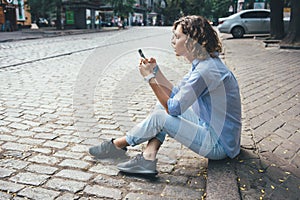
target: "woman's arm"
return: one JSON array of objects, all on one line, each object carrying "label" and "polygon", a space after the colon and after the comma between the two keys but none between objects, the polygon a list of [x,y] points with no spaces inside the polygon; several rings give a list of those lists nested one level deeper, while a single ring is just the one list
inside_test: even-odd
[{"label": "woman's arm", "polygon": [[[164,75],[160,69],[158,69],[158,70],[155,77],[151,78],[149,81],[149,83],[157,98],[166,110],[168,113],[167,103],[172,91],[173,85]],[[139,67],[141,75],[145,77],[152,73],[153,73],[153,69],[157,66],[156,61],[155,59],[151,58],[149,63],[148,60],[142,60]]]},{"label": "woman's arm", "polygon": [[[168,113],[168,109],[167,102],[171,94],[172,90],[172,87],[170,90],[170,86],[167,84],[170,83],[167,79],[161,79],[163,78],[158,76],[157,78],[155,77],[151,79],[150,79],[149,83],[158,100],[159,100],[161,104],[165,109]],[[171,84],[170,84],[171,86],[173,85]]]}]

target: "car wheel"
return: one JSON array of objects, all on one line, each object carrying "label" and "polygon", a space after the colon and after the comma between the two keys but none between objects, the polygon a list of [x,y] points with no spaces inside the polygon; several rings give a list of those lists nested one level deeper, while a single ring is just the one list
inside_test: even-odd
[{"label": "car wheel", "polygon": [[232,34],[234,38],[242,38],[244,34],[245,33],[243,28],[239,26],[235,27],[234,27],[231,32],[231,34]]}]

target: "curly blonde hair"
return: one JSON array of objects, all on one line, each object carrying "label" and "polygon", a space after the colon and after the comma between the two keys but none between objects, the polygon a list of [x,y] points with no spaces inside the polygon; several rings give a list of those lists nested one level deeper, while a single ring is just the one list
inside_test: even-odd
[{"label": "curly blonde hair", "polygon": [[205,59],[209,56],[213,57],[217,57],[216,52],[222,52],[222,45],[220,41],[217,33],[212,27],[209,23],[207,19],[201,16],[191,15],[189,16],[182,17],[175,21],[173,25],[173,30],[175,30],[179,24],[182,26],[182,31],[188,38],[185,43],[186,48],[193,53],[194,57],[200,59]]}]

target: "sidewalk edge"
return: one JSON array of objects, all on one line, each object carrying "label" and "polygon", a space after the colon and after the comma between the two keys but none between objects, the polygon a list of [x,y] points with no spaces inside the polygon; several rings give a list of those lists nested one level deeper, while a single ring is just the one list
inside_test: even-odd
[{"label": "sidewalk edge", "polygon": [[235,164],[234,160],[229,159],[225,159],[225,160],[216,161],[212,160],[209,160],[208,165],[207,185],[206,190],[207,195],[206,200],[218,200],[222,199],[227,200],[237,200],[241,199],[238,187],[237,178],[237,176],[235,172]]}]

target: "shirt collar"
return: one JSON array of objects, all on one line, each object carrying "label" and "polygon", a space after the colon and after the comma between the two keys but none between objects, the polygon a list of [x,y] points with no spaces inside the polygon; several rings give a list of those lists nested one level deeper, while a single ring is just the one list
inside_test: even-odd
[{"label": "shirt collar", "polygon": [[201,61],[198,59],[194,59],[192,62],[192,72],[194,70],[199,63]]}]

